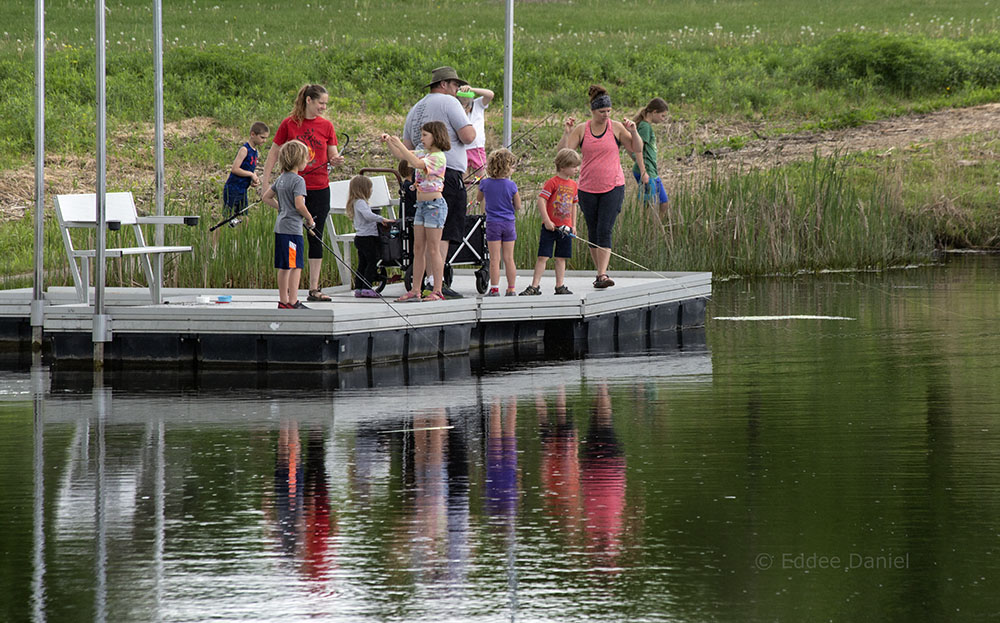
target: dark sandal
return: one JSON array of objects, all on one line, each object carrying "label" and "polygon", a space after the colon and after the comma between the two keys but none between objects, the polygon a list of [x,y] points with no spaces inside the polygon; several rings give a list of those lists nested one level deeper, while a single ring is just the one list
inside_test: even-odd
[{"label": "dark sandal", "polygon": [[328,302],[332,301],[331,297],[325,294],[319,289],[313,289],[315,290],[310,290],[308,295],[307,300],[311,302]]},{"label": "dark sandal", "polygon": [[593,284],[594,288],[602,289],[610,287],[615,285],[614,281],[609,278],[606,274],[602,274],[597,276],[597,277]]}]

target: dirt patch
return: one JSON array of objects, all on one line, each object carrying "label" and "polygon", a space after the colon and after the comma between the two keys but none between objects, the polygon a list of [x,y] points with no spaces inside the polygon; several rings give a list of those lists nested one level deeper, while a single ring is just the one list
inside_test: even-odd
[{"label": "dirt patch", "polygon": [[705,150],[700,153],[692,152],[660,169],[661,177],[674,181],[695,178],[713,168],[736,169],[770,168],[798,161],[811,160],[815,153],[822,157],[838,154],[874,152],[888,155],[894,151],[918,149],[920,145],[945,140],[951,140],[978,133],[1000,131],[1000,104],[993,103],[969,108],[944,110],[931,113],[892,118],[854,128],[821,132],[806,132],[769,137],[769,129],[762,124],[723,128],[698,128],[693,134],[685,125],[673,124],[667,128],[666,142],[673,145],[685,140],[690,145],[692,138],[705,145],[734,136],[756,136],[739,150],[727,148]]},{"label": "dirt patch", "polygon": [[[733,137],[754,137],[740,149],[721,148],[698,151],[694,149],[676,160],[665,162],[660,171],[666,185],[671,187],[682,181],[696,179],[715,169],[729,170],[767,168],[810,159],[816,154],[823,156],[861,152],[889,153],[918,148],[921,144],[958,138],[978,133],[1000,131],[1000,103],[887,119],[856,128],[822,132],[806,132],[773,136],[776,127],[765,124],[735,124],[711,123],[695,126],[679,122],[666,124],[659,139],[662,146],[719,144]],[[92,192],[96,178],[93,157],[51,154],[46,157],[45,193]],[[338,127],[351,133],[352,140],[348,150],[355,158],[371,161],[385,152],[377,137],[381,131],[400,127],[402,117],[363,115],[356,118],[338,119]],[[34,202],[34,168],[29,166],[0,172],[0,222],[21,218]],[[235,133],[220,127],[211,118],[193,118],[166,124],[164,130],[166,140],[188,140],[210,132],[232,133],[233,142],[241,138]],[[152,163],[140,166],[108,157],[108,180],[143,182],[151,181]],[[137,135],[151,142],[155,139],[152,124],[143,123],[117,131],[110,139],[114,142],[134,141]],[[191,169],[191,176],[205,175],[203,171]],[[547,124],[562,123],[553,117]],[[538,120],[523,120],[532,125]],[[351,128],[366,128],[351,132]]]}]

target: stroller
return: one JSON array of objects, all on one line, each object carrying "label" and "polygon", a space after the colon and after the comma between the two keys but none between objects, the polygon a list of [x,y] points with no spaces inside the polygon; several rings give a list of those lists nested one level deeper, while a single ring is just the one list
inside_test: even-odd
[{"label": "stroller", "polygon": [[[392,173],[396,178],[399,189],[399,218],[395,223],[378,226],[380,242],[381,258],[378,264],[376,280],[372,285],[375,290],[381,292],[387,283],[393,280],[389,275],[388,268],[395,268],[402,271],[404,283],[407,290],[411,290],[413,275],[413,214],[408,211],[403,199],[402,179],[395,169],[367,168],[360,170],[360,174],[375,173]],[[483,294],[487,291],[489,283],[489,256],[486,241],[484,215],[467,215],[465,231],[461,242],[451,242],[444,270],[444,282],[450,287],[454,276],[453,265],[476,265],[475,280],[477,292]]]}]

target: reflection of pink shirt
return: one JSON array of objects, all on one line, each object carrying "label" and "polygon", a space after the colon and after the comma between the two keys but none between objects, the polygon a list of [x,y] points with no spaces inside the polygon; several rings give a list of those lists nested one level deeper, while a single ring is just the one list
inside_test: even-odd
[{"label": "reflection of pink shirt", "polygon": [[590,193],[604,193],[624,184],[624,175],[620,159],[619,146],[612,127],[612,123],[609,119],[605,130],[599,137],[592,134],[591,127],[591,121],[587,120],[581,147],[582,159],[578,189]]},{"label": "reflection of pink shirt", "polygon": [[439,151],[427,153],[422,150],[416,150],[416,155],[423,160],[427,168],[423,169],[415,168],[415,182],[418,192],[427,193],[441,192],[444,187],[444,177],[446,169],[447,160],[444,152]]}]

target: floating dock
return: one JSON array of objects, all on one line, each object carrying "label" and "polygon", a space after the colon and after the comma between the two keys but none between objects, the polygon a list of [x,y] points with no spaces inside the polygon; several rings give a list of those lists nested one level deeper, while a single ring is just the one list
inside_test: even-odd
[{"label": "floating dock", "polygon": [[[477,294],[473,272],[456,270],[452,287],[465,298],[428,303],[393,303],[393,299],[405,292],[402,283],[390,283],[383,292],[384,299],[358,299],[344,286],[324,289],[333,302],[307,303],[308,310],[278,310],[276,290],[196,289],[163,289],[164,304],[151,305],[147,288],[105,288],[111,338],[103,353],[108,365],[143,364],[205,367],[300,367],[345,368],[448,356],[523,350],[561,355],[596,354],[638,349],[674,339],[679,330],[704,326],[706,304],[711,295],[711,272],[675,272],[658,275],[641,272],[611,272],[616,285],[603,291],[592,288],[593,272],[567,272],[566,283],[573,295],[553,295],[554,277],[548,273],[542,278],[542,296],[486,297]],[[52,287],[46,291],[41,343],[47,360],[58,365],[90,365],[93,360],[93,306],[76,302],[73,287]],[[33,332],[30,323],[31,289],[0,291],[0,349],[10,352],[30,352]],[[530,273],[518,274],[519,291],[530,284]],[[218,296],[231,296],[231,303],[218,303]]]}]

